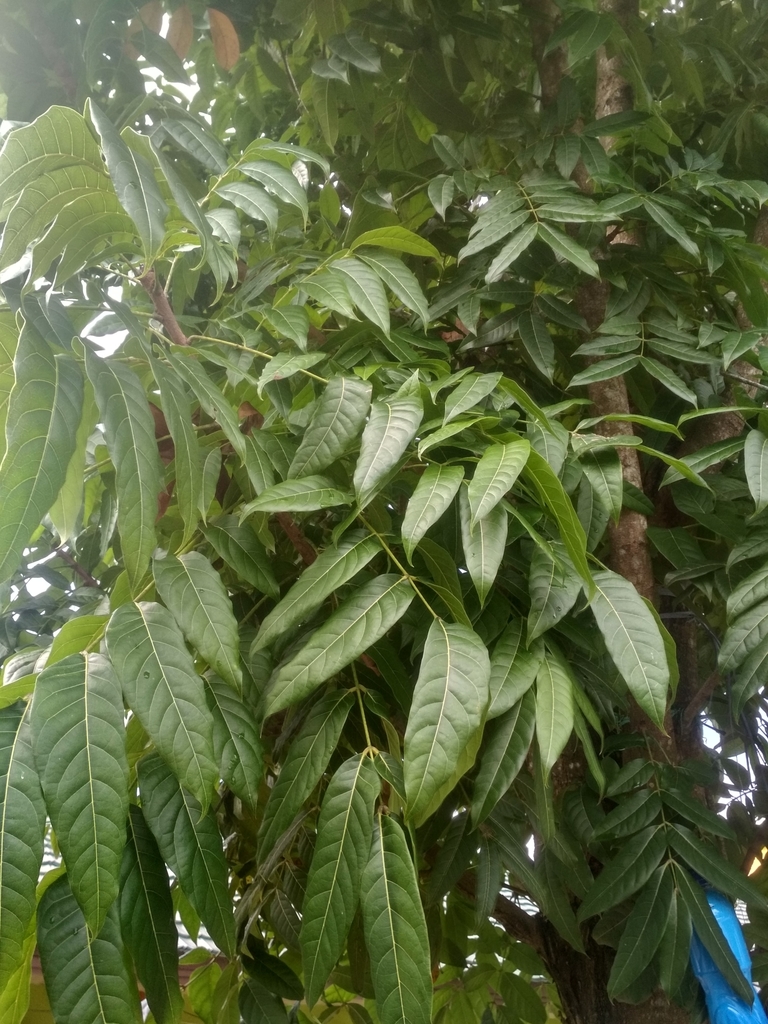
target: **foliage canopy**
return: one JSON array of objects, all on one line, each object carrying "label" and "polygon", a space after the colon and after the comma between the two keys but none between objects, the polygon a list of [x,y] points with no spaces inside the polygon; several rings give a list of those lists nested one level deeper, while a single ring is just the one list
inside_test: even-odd
[{"label": "foliage canopy", "polygon": [[[766,677],[768,672],[768,421],[763,405],[768,317],[764,163],[768,157],[766,0],[600,1],[277,0],[276,4],[169,2],[3,0],[0,76],[8,118],[0,161],[0,422],[4,428],[0,483],[0,1019],[23,1020],[35,944],[58,1024],[131,1024],[139,1019],[138,980],[157,1024],[180,1021],[186,1001],[207,1024],[324,1020],[331,1024],[622,1022],[703,1012],[688,957],[692,926],[737,993],[752,994],[712,918],[699,879],[748,904],[757,981],[768,982]],[[177,981],[176,913],[194,937],[202,923],[223,956],[203,958],[183,996]],[[47,828],[67,868],[38,879]]]}]

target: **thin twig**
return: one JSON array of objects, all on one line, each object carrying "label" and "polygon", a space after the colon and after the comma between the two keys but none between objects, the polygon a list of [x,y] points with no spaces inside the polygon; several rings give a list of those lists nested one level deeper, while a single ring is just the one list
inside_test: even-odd
[{"label": "thin twig", "polygon": [[163,325],[171,341],[175,344],[182,346],[187,346],[191,343],[182,330],[169,302],[167,295],[158,280],[154,269],[150,269],[138,279],[151,298],[158,318]]}]

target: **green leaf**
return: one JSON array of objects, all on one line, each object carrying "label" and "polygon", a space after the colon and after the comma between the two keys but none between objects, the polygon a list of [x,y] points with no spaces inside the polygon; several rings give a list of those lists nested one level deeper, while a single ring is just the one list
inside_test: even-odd
[{"label": "green leaf", "polygon": [[524,347],[534,365],[551,383],[555,367],[555,350],[553,341],[545,322],[543,318],[537,314],[525,311],[518,317],[518,332]]},{"label": "green leaf", "polygon": [[289,477],[300,477],[318,473],[335,463],[349,448],[361,433],[370,408],[371,384],[356,377],[335,377],[330,380],[317,404],[289,470]]},{"label": "green leaf", "polygon": [[26,931],[35,914],[37,881],[43,854],[46,812],[33,755],[29,713],[19,701],[0,710],[0,989],[4,989],[9,979],[23,961]]},{"label": "green leaf", "polygon": [[404,227],[394,226],[374,229],[357,236],[349,246],[352,251],[363,245],[374,246],[411,254],[424,257],[439,258],[439,252],[432,243]]},{"label": "green leaf", "polygon": [[82,377],[76,364],[65,354],[54,355],[48,344],[31,325],[22,328],[14,361],[14,384],[9,397],[6,427],[6,451],[0,467],[0,583],[8,580],[16,569],[34,531],[54,503],[66,479],[67,467],[74,453],[83,397]]},{"label": "green leaf", "polygon": [[340,313],[350,319],[356,319],[350,295],[343,275],[335,273],[331,268],[299,280],[298,285],[303,292],[326,308]]},{"label": "green leaf", "polygon": [[519,975],[507,972],[501,974],[500,990],[505,1002],[505,1007],[512,1019],[530,1022],[530,1024],[545,1024],[548,1018],[546,1010],[539,995],[532,984]]},{"label": "green leaf", "polygon": [[414,550],[432,525],[437,522],[450,505],[460,486],[464,476],[463,466],[431,465],[424,471],[408,503],[401,527],[402,542],[408,561],[412,564]]},{"label": "green leaf", "polygon": [[351,503],[352,496],[336,488],[333,481],[329,478],[317,475],[309,475],[297,480],[293,479],[280,482],[268,488],[252,501],[242,506],[240,513],[241,520],[255,512],[271,513],[289,511],[311,511]]},{"label": "green leaf", "polygon": [[486,648],[475,632],[461,624],[447,624],[437,618],[430,627],[414,692],[405,735],[403,768],[409,819],[420,825],[431,805],[434,796],[451,779],[463,753],[482,726],[488,706],[490,663]]},{"label": "green leaf", "polygon": [[403,615],[415,596],[413,589],[405,578],[393,574],[379,576],[360,587],[310,637],[298,653],[276,670],[265,697],[265,716],[270,715],[304,698],[326,680],[337,673],[385,635]]},{"label": "green leaf", "polygon": [[669,909],[669,913],[661,939],[658,956],[661,987],[671,997],[678,991],[689,963],[691,942],[691,918],[685,902],[678,888],[675,888]]},{"label": "green leaf", "polygon": [[173,367],[191,389],[205,413],[218,423],[228,440],[243,463],[245,464],[247,447],[245,435],[241,432],[239,422],[228,400],[210,378],[204,368],[195,358],[169,355]]},{"label": "green leaf", "polygon": [[64,876],[57,879],[43,895],[38,912],[38,945],[47,995],[57,1024],[138,1024],[140,1019],[138,992],[127,972],[116,906],[110,911],[98,936],[90,939],[84,917],[70,889],[68,879]]},{"label": "green leaf", "polygon": [[744,460],[745,472],[748,486],[756,507],[756,513],[761,512],[768,504],[768,437],[757,430],[750,430],[747,436],[744,448]]},{"label": "green leaf", "polygon": [[588,368],[575,374],[569,382],[568,388],[580,386],[621,376],[630,371],[640,361],[637,355],[623,355],[615,358],[604,358],[595,362]]},{"label": "green leaf", "polygon": [[202,533],[222,559],[234,569],[240,579],[262,593],[276,599],[279,595],[279,588],[264,548],[249,525],[239,525],[236,516],[222,516],[209,523]]},{"label": "green leaf", "polygon": [[517,439],[508,443],[499,443],[489,446],[483,454],[475,469],[473,477],[468,486],[468,500],[471,513],[469,529],[474,530],[479,520],[488,516],[511,488],[525,465],[530,451],[530,443],[523,439]]},{"label": "green leaf", "polygon": [[458,417],[463,413],[475,407],[486,397],[493,392],[502,377],[502,373],[487,373],[483,374],[471,374],[465,377],[451,394],[446,401],[443,423],[447,424]]},{"label": "green leaf", "polygon": [[285,596],[263,620],[252,649],[259,650],[269,645],[301,621],[308,619],[327,597],[356,575],[381,549],[378,540],[362,531],[355,531],[346,535],[337,547],[329,546],[318,557],[312,565],[307,568]]},{"label": "green leaf", "polygon": [[559,622],[572,608],[582,590],[582,583],[562,549],[557,552],[557,561],[541,548],[535,547],[532,554],[528,584],[531,601],[528,619],[528,640],[529,644]]},{"label": "green leaf", "polygon": [[289,338],[304,352],[307,347],[307,338],[310,325],[308,314],[303,306],[286,305],[279,307],[261,306],[258,311],[279,336]]},{"label": "green leaf", "polygon": [[640,359],[640,365],[650,374],[658,380],[671,392],[686,401],[696,406],[698,400],[696,394],[674,373],[668,367],[654,359],[643,356]]},{"label": "green leaf", "polygon": [[386,401],[377,401],[372,405],[369,418],[362,436],[360,454],[354,471],[353,482],[359,506],[364,508],[385,482],[391,472],[395,469],[409,444],[416,434],[423,416],[422,402],[417,395],[403,397],[394,397]]},{"label": "green leaf", "polygon": [[260,860],[264,860],[280,836],[290,824],[319,781],[337,745],[349,711],[354,701],[354,695],[341,691],[336,691],[324,697],[313,706],[297,737],[293,741],[280,769],[279,775],[270,792],[259,831]]},{"label": "green leaf", "polygon": [[155,838],[162,857],[178,879],[185,894],[205,925],[211,937],[225,955],[232,956],[235,950],[235,927],[228,885],[228,871],[220,834],[212,812],[204,813],[199,802],[181,787],[159,755],[151,752],[138,763],[138,776],[144,817]]},{"label": "green leaf", "polygon": [[357,31],[350,29],[344,34],[333,35],[327,40],[327,44],[332,53],[363,71],[369,73],[376,74],[381,72],[381,61],[376,47],[361,36]]},{"label": "green leaf", "polygon": [[445,215],[448,208],[452,203],[456,188],[454,178],[449,175],[441,174],[430,181],[427,190],[430,201],[441,218],[445,221]]},{"label": "green leaf", "polygon": [[750,1006],[755,995],[754,990],[744,974],[720,926],[710,908],[703,888],[698,882],[694,881],[685,869],[675,863],[674,868],[677,887],[696,934],[733,991]]},{"label": "green leaf", "polygon": [[239,661],[239,640],[237,624],[229,597],[218,574],[207,559],[199,552],[193,551],[177,557],[169,552],[163,559],[153,559],[153,574],[158,593],[190,644],[194,646],[206,662],[231,686],[239,692],[242,688],[242,673]]},{"label": "green leaf", "polygon": [[169,612],[157,603],[124,604],[114,612],[107,629],[106,641],[109,654],[122,686],[126,700],[181,783],[206,807],[218,778],[218,766],[215,762],[212,744],[213,721],[206,705],[202,679],[197,674],[181,633]]},{"label": "green leaf", "polygon": [[431,1017],[432,987],[429,956],[429,941],[415,871],[402,829],[393,818],[378,813],[375,820],[371,853],[362,878],[362,905],[366,946],[370,955],[372,978],[380,1024],[429,1024]]},{"label": "green leaf", "polygon": [[46,805],[66,866],[71,889],[83,912],[91,934],[98,934],[118,893],[119,870],[125,838],[125,824],[128,811],[128,766],[125,751],[124,707],[120,685],[110,663],[103,656],[74,654],[44,670],[38,678],[31,710],[34,752]]},{"label": "green leaf", "polygon": [[736,841],[736,835],[724,818],[710,810],[697,800],[679,789],[660,788],[659,792],[664,804],[693,824],[705,831],[732,841]]},{"label": "green leaf", "polygon": [[302,907],[301,941],[307,1004],[314,1006],[343,951],[351,923],[359,901],[362,874],[369,857],[373,827],[373,806],[381,784],[368,754],[358,754],[344,762],[331,779],[324,797],[317,828],[318,839],[314,851]]},{"label": "green leaf", "polygon": [[118,524],[124,561],[132,593],[138,593],[141,588],[155,544],[155,522],[158,511],[158,495],[161,489],[159,461],[153,420],[141,382],[134,372],[116,361],[101,358],[86,349],[86,370],[93,386],[105,432],[106,444],[115,469],[118,504]]},{"label": "green leaf", "polygon": [[768,909],[768,899],[751,880],[718,853],[709,843],[703,843],[699,837],[684,825],[674,824],[669,831],[669,843],[673,847],[695,872],[735,899],[739,899],[764,910]]},{"label": "green leaf", "polygon": [[[709,445],[690,455],[683,457],[680,461],[697,473],[739,454],[745,448],[745,439],[741,438],[732,438]],[[672,466],[665,474],[661,486],[684,479],[684,474]]]},{"label": "green leaf", "polygon": [[[425,329],[428,324],[428,302],[415,275],[402,261],[385,253],[361,254],[361,259],[375,271],[381,280],[407,307],[417,313],[420,318]],[[393,229],[383,229],[389,231],[398,229]]]},{"label": "green leaf", "polygon": [[311,353],[304,352],[297,354],[290,352],[281,352],[269,361],[260,374],[258,381],[258,394],[262,397],[266,385],[274,381],[284,380],[324,360],[324,354],[315,352]]},{"label": "green leaf", "polygon": [[656,868],[666,848],[666,837],[663,829],[651,826],[638,833],[630,844],[626,844],[618,855],[605,866],[592,885],[578,912],[578,920],[583,921],[615,906],[632,895],[646,883]]},{"label": "green leaf", "polygon": [[206,680],[206,689],[213,718],[213,744],[223,780],[236,795],[253,809],[257,806],[259,788],[264,772],[261,743],[258,728],[252,711],[232,690],[230,686],[214,677]]},{"label": "green leaf", "polygon": [[598,451],[587,452],[579,456],[579,463],[602,508],[618,523],[623,503],[623,472],[618,453],[613,449],[606,448]]},{"label": "green leaf", "polygon": [[[500,279],[507,268],[516,261],[521,254],[526,251],[536,237],[539,231],[539,225],[534,222],[529,222],[516,231],[491,262],[485,277],[486,283],[490,284]],[[524,218],[520,217],[519,222],[523,222]],[[475,239],[480,240],[479,234]]]},{"label": "green leaf", "polygon": [[175,1024],[181,1016],[183,1005],[178,978],[178,940],[167,870],[155,840],[138,806],[131,805],[128,823],[128,836],[123,855],[120,880],[120,919],[123,938],[134,964],[156,1024]]},{"label": "green leaf", "polygon": [[305,222],[308,216],[308,203],[305,190],[291,171],[272,161],[257,161],[240,164],[239,169],[250,177],[260,182],[270,192],[283,202],[298,208],[301,212]]},{"label": "green leaf", "polygon": [[459,493],[460,523],[463,549],[466,566],[481,603],[484,604],[496,578],[504,556],[508,530],[508,515],[502,504],[497,505],[488,515],[478,521],[473,530],[470,524],[471,516],[468,495],[463,487]]},{"label": "green leaf", "polygon": [[502,715],[520,700],[533,684],[545,654],[545,649],[542,641],[535,641],[528,647],[525,642],[525,633],[523,620],[513,619],[506,628],[495,646],[491,659],[489,719]]},{"label": "green leaf", "polygon": [[277,229],[279,209],[264,188],[245,182],[231,182],[217,186],[215,190],[216,194],[229,201],[253,220],[261,221],[267,226],[270,236],[274,236]]},{"label": "green leaf", "polygon": [[331,269],[342,275],[351,299],[361,313],[369,320],[378,326],[388,335],[390,330],[389,304],[380,276],[368,264],[355,257],[346,257],[332,263]]},{"label": "green leaf", "polygon": [[120,203],[135,225],[143,244],[145,255],[150,265],[162,249],[165,233],[165,220],[168,213],[168,207],[162,196],[151,166],[142,155],[130,148],[123,140],[112,123],[95,103],[90,99],[86,103],[86,116],[94,126],[100,138],[105,160]]},{"label": "green leaf", "polygon": [[533,691],[529,689],[519,701],[492,722],[485,731],[479,766],[474,785],[472,803],[472,822],[476,828],[488,815],[511,785],[525,762],[533,736],[536,719],[536,704]]},{"label": "green leaf", "polygon": [[620,576],[606,569],[593,574],[596,590],[591,602],[596,621],[612,659],[638,704],[659,728],[663,728],[670,677],[670,673],[663,639],[653,616],[632,584]]},{"label": "green leaf", "polygon": [[543,223],[539,223],[537,237],[551,247],[556,255],[560,256],[579,270],[595,278],[600,278],[599,267],[586,250],[569,236]]},{"label": "green leaf", "polygon": [[[314,73],[311,82],[312,99],[315,112],[324,139],[331,151],[335,148],[338,138],[338,108],[337,89],[333,80],[335,64],[327,61],[313,63],[313,71],[323,69],[331,72],[331,76],[321,76]],[[345,72],[339,72],[342,81],[346,78]]]},{"label": "green leaf", "polygon": [[533,448],[529,454],[524,473],[533,483],[542,502],[556,520],[562,540],[578,573],[592,590],[592,578],[586,556],[586,536],[573,506],[560,481],[547,462]]},{"label": "green leaf", "polygon": [[[22,1024],[26,1018],[30,1003],[33,956],[36,948],[36,915],[33,915],[27,927],[18,966],[2,983],[0,990],[0,1018],[6,1024]],[[49,878],[53,872],[49,872],[45,877]]]},{"label": "green leaf", "polygon": [[608,982],[609,997],[614,998],[630,986],[640,975],[652,960],[662,938],[669,913],[674,891],[671,874],[664,866],[656,870],[640,892],[625,926]]},{"label": "green leaf", "polygon": [[651,199],[647,198],[643,201],[644,208],[655,222],[687,252],[695,257],[699,257],[699,248],[673,216],[660,204]]},{"label": "green leaf", "polygon": [[607,838],[615,839],[630,836],[652,824],[663,810],[657,793],[646,788],[637,790],[618,803],[616,807],[605,816],[592,833],[592,840],[597,841]]},{"label": "green leaf", "polygon": [[574,723],[573,686],[569,673],[558,657],[548,652],[540,665],[536,678],[536,732],[545,776],[547,775],[561,754],[571,735]]},{"label": "green leaf", "polygon": [[182,384],[167,370],[166,366],[158,361],[152,361],[152,371],[160,390],[163,410],[174,446],[175,494],[179,510],[184,522],[184,533],[182,544],[188,543],[197,526],[202,493],[203,481],[201,453],[192,421],[191,402]]}]

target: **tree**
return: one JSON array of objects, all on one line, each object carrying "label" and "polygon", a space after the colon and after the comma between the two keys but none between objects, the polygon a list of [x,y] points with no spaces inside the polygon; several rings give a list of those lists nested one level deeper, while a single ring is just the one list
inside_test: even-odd
[{"label": "tree", "polygon": [[[766,666],[768,662],[768,420],[763,409],[768,261],[765,0],[470,1],[277,0],[276,4],[86,2],[3,1],[1,78],[9,124],[0,158],[0,384],[4,447],[0,484],[3,685],[0,700],[0,1017],[23,1019],[35,945],[59,1024],[137,1021],[137,978],[158,1024],[180,1020],[174,911],[195,935],[201,921],[226,959],[203,964],[185,995],[206,1022],[321,1020],[336,1024],[669,1022],[702,1019],[702,995],[687,963],[693,927],[737,993],[752,995],[707,906],[702,880],[747,904],[757,981],[768,982]],[[66,868],[37,880],[47,827]]]}]

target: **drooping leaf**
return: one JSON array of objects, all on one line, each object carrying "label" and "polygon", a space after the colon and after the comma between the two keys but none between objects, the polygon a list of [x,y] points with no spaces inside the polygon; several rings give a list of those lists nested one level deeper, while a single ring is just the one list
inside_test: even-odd
[{"label": "drooping leaf", "polygon": [[218,766],[215,762],[212,743],[213,721],[206,704],[202,679],[196,674],[193,661],[185,646],[183,637],[169,612],[157,603],[124,604],[115,611],[107,629],[107,647],[127,702],[182,785],[206,808],[218,777]]},{"label": "drooping leaf", "polygon": [[369,856],[373,826],[373,806],[380,784],[373,762],[365,753],[346,760],[335,773],[325,793],[318,823],[318,839],[312,859],[302,910],[301,943],[307,1001],[311,1007],[315,1004],[332,970],[342,953],[351,922],[359,899],[362,874]]},{"label": "drooping leaf", "polygon": [[185,525],[184,544],[189,541],[198,523],[203,483],[201,452],[192,422],[191,403],[181,383],[158,360],[152,363],[153,374],[160,389],[164,413],[174,446],[174,461],[176,476],[175,496]]},{"label": "drooping leaf", "polygon": [[6,449],[0,469],[0,581],[5,582],[15,571],[32,534],[55,501],[66,479],[67,468],[75,450],[83,392],[82,376],[73,360],[63,353],[55,355],[46,341],[28,324],[21,331],[14,361],[14,384],[9,397],[6,431]]},{"label": "drooping leaf", "polygon": [[632,895],[647,882],[658,865],[666,846],[666,837],[663,830],[654,825],[638,833],[630,844],[625,845],[616,857],[607,864],[596,878],[580,908],[578,918],[582,921],[613,907]]},{"label": "drooping leaf", "polygon": [[223,198],[231,202],[253,220],[258,220],[266,224],[271,235],[277,230],[278,216],[279,212],[277,205],[263,187],[244,182],[230,182],[217,186],[216,193]]},{"label": "drooping leaf", "polygon": [[401,828],[392,817],[378,814],[375,820],[371,853],[362,878],[361,895],[365,932],[365,942],[369,953],[378,1014],[382,1024],[428,1024],[431,1019],[432,987],[429,960],[429,941],[413,863]]},{"label": "drooping leaf", "polygon": [[665,713],[670,674],[664,642],[653,616],[632,584],[620,576],[607,570],[602,570],[594,574],[596,590],[591,602],[596,622],[605,641],[607,649],[633,696],[643,710],[661,728]]},{"label": "drooping leaf", "polygon": [[300,650],[292,658],[277,669],[271,681],[264,703],[265,716],[271,715],[305,697],[326,680],[346,666],[380,639],[402,616],[416,595],[408,581],[399,575],[381,575],[364,584],[338,608],[323,625],[318,628]]},{"label": "drooping leaf", "polygon": [[4,988],[23,959],[26,931],[35,913],[36,899],[35,893],[42,859],[46,812],[33,754],[29,712],[18,702],[0,710],[0,988]]},{"label": "drooping leaf", "polygon": [[581,467],[601,506],[617,523],[621,514],[623,503],[623,473],[618,453],[610,448],[592,452],[585,452],[579,459]]},{"label": "drooping leaf", "polygon": [[423,408],[420,398],[414,395],[374,403],[362,437],[360,454],[354,471],[353,482],[359,506],[364,507],[384,484],[392,471],[396,468],[408,445],[414,437],[422,420]]},{"label": "drooping leaf", "polygon": [[658,955],[661,986],[670,997],[675,994],[679,988],[689,962],[691,942],[691,918],[684,900],[678,889],[674,889],[668,915],[660,942]]},{"label": "drooping leaf", "polygon": [[476,826],[485,819],[512,784],[523,764],[530,748],[536,720],[536,704],[533,691],[529,689],[518,702],[487,726],[477,774],[474,784],[472,806],[472,822]]},{"label": "drooping leaf", "polygon": [[241,164],[240,169],[250,177],[258,181],[270,192],[283,202],[296,207],[300,210],[305,221],[308,214],[308,205],[306,193],[296,177],[290,171],[273,161],[260,160]]},{"label": "drooping leaf", "polygon": [[670,844],[695,872],[735,899],[743,900],[764,910],[768,907],[768,900],[751,881],[728,861],[721,856],[708,844],[704,843],[688,828],[676,823],[670,830],[669,835]]},{"label": "drooping leaf", "polygon": [[622,992],[637,979],[652,959],[661,941],[669,914],[674,889],[670,871],[658,867],[639,894],[625,926],[608,983],[608,992],[614,997]]},{"label": "drooping leaf", "polygon": [[510,489],[524,467],[530,451],[530,443],[522,438],[505,444],[495,444],[487,448],[477,465],[468,487],[468,498],[470,510],[470,527],[473,531],[479,520],[487,517]]},{"label": "drooping leaf", "polygon": [[378,273],[367,263],[356,257],[346,257],[340,260],[334,261],[331,267],[334,272],[342,275],[353,303],[364,316],[383,330],[385,334],[389,334],[390,324],[389,305],[384,287]]},{"label": "drooping leaf", "polygon": [[556,520],[562,540],[578,573],[591,588],[591,577],[586,555],[586,537],[573,506],[560,481],[547,462],[539,453],[532,449],[530,453],[524,470],[526,477],[532,481],[542,501]]},{"label": "drooping leaf", "polygon": [[135,373],[117,361],[102,359],[86,349],[86,370],[91,381],[105,430],[106,444],[115,467],[118,502],[118,526],[125,565],[133,594],[140,590],[156,542],[155,525],[158,509],[158,494],[161,488],[157,448],[153,421],[142,385]]},{"label": "drooping leaf", "polygon": [[437,792],[450,781],[463,754],[482,725],[488,705],[490,661],[484,644],[472,630],[462,624],[447,624],[437,618],[430,627],[415,688],[405,734],[404,755],[404,773],[408,818],[419,825]]},{"label": "drooping leaf", "polygon": [[[428,302],[415,275],[401,260],[386,253],[361,253],[360,258],[374,270],[384,284],[410,309],[417,313],[425,328],[428,323]],[[433,253],[422,253],[422,255],[433,255]],[[356,239],[357,244],[361,239]]]},{"label": "drooping leaf", "polygon": [[433,524],[437,522],[450,505],[460,486],[464,476],[463,466],[455,466],[434,465],[428,467],[420,478],[406,509],[401,528],[404,549],[408,560],[412,563],[413,552],[422,538]]},{"label": "drooping leaf", "polygon": [[542,641],[535,641],[526,646],[524,623],[519,619],[513,619],[506,628],[494,647],[491,659],[489,719],[502,715],[520,700],[533,684],[545,654],[545,649]]},{"label": "drooping leaf", "polygon": [[139,1024],[141,1019],[136,985],[127,973],[116,905],[112,907],[98,936],[90,938],[82,912],[70,889],[68,879],[64,876],[57,879],[44,893],[38,912],[38,944],[46,989],[57,1024]]},{"label": "drooping leaf", "polygon": [[219,556],[234,569],[240,578],[258,591],[276,599],[279,594],[279,588],[264,548],[249,525],[239,525],[236,516],[221,516],[214,521],[210,521],[204,530],[204,535]]},{"label": "drooping leaf", "polygon": [[162,857],[179,880],[180,885],[219,949],[231,957],[235,948],[235,929],[228,883],[228,872],[219,831],[212,812],[204,813],[199,802],[181,787],[159,754],[151,753],[142,758],[137,768],[144,817],[155,838]]},{"label": "drooping leaf", "polygon": [[575,571],[563,548],[556,552],[557,561],[544,550],[539,547],[535,547],[532,554],[528,584],[531,601],[528,623],[528,642],[530,643],[560,621],[573,607],[582,589],[582,581]]},{"label": "drooping leaf", "polygon": [[573,702],[573,684],[569,674],[559,657],[548,652],[540,666],[536,678],[536,732],[544,771],[547,775],[562,752],[573,730],[574,713]]},{"label": "drooping leaf", "polygon": [[502,377],[501,373],[488,373],[484,374],[471,374],[465,377],[445,401],[444,425],[454,420],[463,413],[475,407],[485,398],[494,391]]},{"label": "drooping leaf", "polygon": [[523,312],[518,319],[518,332],[525,349],[534,365],[548,380],[552,380],[555,367],[555,350],[552,338],[542,317],[535,313]]},{"label": "drooping leaf", "polygon": [[120,684],[108,660],[99,654],[74,654],[45,669],[38,678],[31,710],[34,752],[47,809],[64,859],[71,889],[83,912],[90,932],[97,935],[117,894],[128,807],[128,766],[125,751],[124,707]]},{"label": "drooping leaf", "polygon": [[231,687],[215,677],[206,681],[206,689],[213,718],[213,744],[222,779],[236,795],[253,809],[257,805],[259,787],[264,773],[261,741],[252,710],[232,691]]},{"label": "drooping leaf", "polygon": [[276,840],[289,825],[320,779],[336,746],[354,698],[351,694],[339,690],[324,697],[313,707],[285,759],[266,805],[259,832],[259,841],[262,860],[269,853]]},{"label": "drooping leaf", "polygon": [[240,512],[241,520],[255,512],[264,512],[271,513],[288,511],[305,512],[351,503],[351,496],[335,487],[331,478],[316,475],[310,475],[297,480],[291,479],[273,485],[262,492],[257,498],[243,506]]},{"label": "drooping leaf", "polygon": [[744,448],[744,465],[747,483],[755,504],[757,513],[761,512],[768,504],[768,438],[758,430],[751,430],[747,436]]},{"label": "drooping leaf", "polygon": [[146,993],[146,998],[157,1024],[173,1024],[180,1019],[183,1005],[178,979],[178,938],[167,871],[156,842],[139,807],[131,805],[128,821],[128,837],[123,854],[120,883],[120,920],[123,939],[136,967],[139,979]]},{"label": "drooping leaf", "polygon": [[371,384],[354,377],[335,377],[330,380],[317,404],[311,420],[290,466],[289,477],[306,477],[326,469],[345,453],[361,432],[370,408]]},{"label": "drooping leaf", "polygon": [[358,573],[381,549],[378,540],[362,531],[354,531],[345,536],[337,547],[330,546],[321,553],[312,565],[307,568],[286,595],[262,621],[253,649],[259,650],[273,643],[277,638],[303,620],[309,618],[325,599]]},{"label": "drooping leaf", "polygon": [[201,553],[192,551],[178,557],[169,553],[163,558],[153,560],[153,573],[158,593],[187,639],[215,671],[236,690],[242,689],[242,672],[239,662],[239,641],[237,625],[230,600],[219,575]]},{"label": "drooping leaf", "polygon": [[500,503],[486,516],[478,521],[473,529],[470,524],[471,514],[468,497],[463,487],[459,493],[459,502],[462,542],[466,566],[481,602],[484,604],[498,573],[504,554],[508,531],[508,514]]}]

